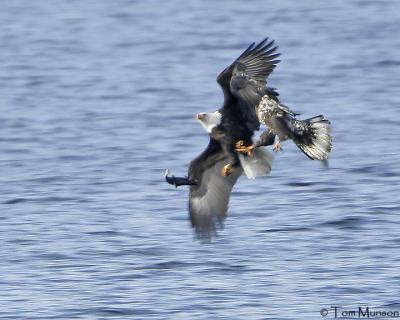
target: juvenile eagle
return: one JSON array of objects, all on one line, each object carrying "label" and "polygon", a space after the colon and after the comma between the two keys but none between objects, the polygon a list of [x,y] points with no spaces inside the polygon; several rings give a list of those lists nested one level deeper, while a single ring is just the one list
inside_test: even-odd
[{"label": "juvenile eagle", "polygon": [[[264,45],[266,39],[257,45],[251,44],[248,48],[231,66],[224,71],[225,86],[224,92],[233,96],[241,98],[247,102],[245,106],[249,108],[248,113],[255,112],[259,121],[267,126],[267,129],[262,136],[276,135],[277,141],[274,146],[274,151],[279,151],[281,147],[280,142],[290,139],[297,145],[300,150],[313,160],[327,160],[332,147],[332,142],[330,122],[322,114],[302,121],[295,118],[297,114],[281,103],[278,98],[278,93],[273,89],[266,87],[266,81],[268,76],[276,65],[270,65],[271,51],[275,51],[277,47],[269,49],[271,42]],[[246,141],[241,140],[236,143],[236,151],[251,155],[254,149],[258,144],[250,144],[248,147]]]}]

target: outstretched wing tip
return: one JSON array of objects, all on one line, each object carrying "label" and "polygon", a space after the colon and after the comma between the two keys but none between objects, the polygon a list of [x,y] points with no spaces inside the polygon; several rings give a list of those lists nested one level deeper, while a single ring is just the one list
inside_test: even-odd
[{"label": "outstretched wing tip", "polygon": [[[246,102],[250,108],[254,108],[260,98],[260,92],[267,90],[266,86],[268,77],[272,73],[276,66],[281,60],[277,58],[282,55],[277,51],[279,47],[275,45],[275,41],[266,36],[262,41],[251,43],[239,56],[234,62],[222,71],[217,77],[217,81],[222,88],[226,101],[228,101],[232,95]],[[251,110],[249,117],[254,118]]]},{"label": "outstretched wing tip", "polygon": [[276,59],[282,54],[276,51],[279,46],[274,46],[274,40],[271,40],[267,37],[256,45],[251,47],[251,50],[246,49],[229,69],[231,69],[230,78],[230,92],[235,95],[238,94],[238,91],[248,86],[254,86],[258,88],[265,88],[268,76],[271,74],[276,66],[280,61],[280,59]]}]

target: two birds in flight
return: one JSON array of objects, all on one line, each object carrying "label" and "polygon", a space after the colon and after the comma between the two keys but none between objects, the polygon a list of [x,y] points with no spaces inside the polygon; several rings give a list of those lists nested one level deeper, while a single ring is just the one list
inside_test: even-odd
[{"label": "two birds in flight", "polygon": [[[274,43],[267,38],[257,44],[253,43],[229,66],[216,79],[222,88],[224,95],[224,105],[214,113],[200,113],[196,116],[210,136],[209,144],[203,152],[190,163],[187,177],[180,177],[170,176],[168,169],[165,177],[167,182],[175,186],[190,185],[189,204],[189,212],[192,225],[199,237],[207,239],[215,235],[217,226],[221,226],[226,217],[230,195],[233,187],[243,172],[250,178],[269,174],[271,169],[272,155],[262,147],[273,145],[274,150],[279,152],[282,142],[290,138],[306,156],[313,160],[326,161],[331,150],[332,142],[330,122],[321,115],[303,120],[298,120],[295,113],[289,108],[281,103],[275,90],[267,86],[267,79],[277,65],[279,54]],[[259,130],[262,123],[266,128],[254,144],[252,138],[255,132]]]}]

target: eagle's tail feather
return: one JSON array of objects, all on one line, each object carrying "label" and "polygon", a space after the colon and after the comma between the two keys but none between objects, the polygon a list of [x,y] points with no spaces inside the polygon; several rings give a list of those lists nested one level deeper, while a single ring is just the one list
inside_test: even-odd
[{"label": "eagle's tail feather", "polygon": [[295,120],[295,130],[293,140],[298,147],[312,160],[327,160],[327,159],[332,148],[332,141],[330,121],[324,118],[322,114],[305,120]]},{"label": "eagle's tail feather", "polygon": [[262,147],[258,147],[253,150],[253,155],[249,156],[241,154],[238,155],[242,167],[246,176],[250,179],[254,179],[259,176],[265,176],[269,174],[271,170],[274,157],[269,151]]}]

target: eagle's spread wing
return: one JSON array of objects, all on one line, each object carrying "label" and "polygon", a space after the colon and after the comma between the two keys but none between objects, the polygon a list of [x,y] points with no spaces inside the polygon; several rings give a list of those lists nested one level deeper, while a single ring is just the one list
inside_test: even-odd
[{"label": "eagle's spread wing", "polygon": [[206,239],[216,235],[216,226],[221,225],[226,216],[230,195],[233,187],[243,171],[241,167],[236,168],[232,174],[226,177],[221,176],[221,171],[223,167],[227,163],[227,159],[222,150],[216,146],[216,142],[211,139],[209,146],[199,157],[193,160],[190,166],[189,171],[191,178],[199,182],[197,186],[191,186],[189,198],[189,209],[192,225],[195,229],[198,236]]},{"label": "eagle's spread wing", "polygon": [[234,65],[230,82],[230,88],[232,93],[238,97],[243,99],[254,107],[258,100],[253,100],[255,95],[258,99],[260,93],[262,94],[266,86],[267,78],[272,72],[279,60],[275,60],[280,54],[276,52],[278,46],[274,46],[274,41],[268,42],[268,37],[253,48],[251,46],[249,51],[246,50],[239,58]]},{"label": "eagle's spread wing", "polygon": [[258,44],[253,43],[228,67],[217,77],[217,81],[221,86],[224,92],[225,98],[225,102],[232,101],[232,96],[237,98],[239,106],[246,117],[246,112],[254,113],[254,108],[260,101],[263,95],[267,93],[273,97],[278,95],[272,88],[266,88],[267,78],[272,72],[280,60],[275,60],[280,55],[277,51],[278,47],[274,45],[274,41],[270,41],[266,38]]}]

